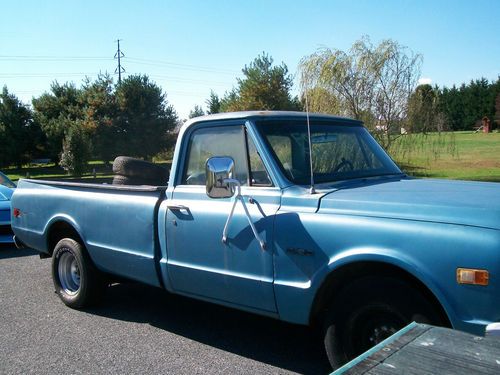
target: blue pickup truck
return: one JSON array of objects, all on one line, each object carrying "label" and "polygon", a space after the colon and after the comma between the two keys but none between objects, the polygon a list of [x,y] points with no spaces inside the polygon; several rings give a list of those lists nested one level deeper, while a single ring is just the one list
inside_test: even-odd
[{"label": "blue pickup truck", "polygon": [[386,338],[411,321],[451,327],[482,335],[487,324],[500,321],[500,184],[410,178],[400,170],[359,121],[326,115],[286,112],[243,112],[214,115],[193,119],[184,125],[179,134],[169,179],[165,173],[163,186],[147,184],[90,184],[21,180],[12,198],[12,226],[17,242],[38,250],[42,257],[52,257],[52,275],[56,291],[64,303],[73,308],[81,308],[98,300],[110,277],[134,280],[180,294],[276,318],[289,322],[317,327],[323,334],[326,352],[331,364],[335,368]]}]

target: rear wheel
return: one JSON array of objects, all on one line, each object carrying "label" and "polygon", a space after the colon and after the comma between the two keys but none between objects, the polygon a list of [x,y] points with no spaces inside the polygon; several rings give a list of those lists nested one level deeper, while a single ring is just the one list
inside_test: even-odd
[{"label": "rear wheel", "polygon": [[96,302],[101,295],[105,287],[104,279],[101,274],[95,267],[82,245],[73,239],[66,238],[59,241],[54,249],[52,260],[52,276],[56,293],[66,305],[72,308],[79,309],[90,305]]},{"label": "rear wheel", "polygon": [[403,281],[390,278],[381,278],[367,277],[354,282],[343,290],[331,305],[326,317],[324,341],[327,354],[332,368],[337,368],[353,358],[381,342],[408,324],[413,321],[441,326],[444,322],[438,311],[420,292]]}]

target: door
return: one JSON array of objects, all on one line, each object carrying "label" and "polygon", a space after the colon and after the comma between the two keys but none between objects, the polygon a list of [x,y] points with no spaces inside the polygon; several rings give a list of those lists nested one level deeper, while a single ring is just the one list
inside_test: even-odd
[{"label": "door", "polygon": [[[178,292],[266,311],[276,311],[273,287],[273,228],[275,214],[279,207],[281,193],[279,189],[273,186],[251,139],[247,134],[243,124],[199,128],[191,132],[188,146],[184,156],[185,164],[180,182],[174,189],[167,214],[167,224],[168,271],[173,290]],[[234,215],[229,225],[227,243],[222,242],[223,229],[235,198],[212,199],[207,196],[205,184],[205,162],[211,156],[230,156],[235,162],[235,178],[241,182],[243,195],[253,197],[245,199],[251,218],[259,234],[265,241],[268,246],[262,250],[252,231],[240,201],[236,207]]]}]

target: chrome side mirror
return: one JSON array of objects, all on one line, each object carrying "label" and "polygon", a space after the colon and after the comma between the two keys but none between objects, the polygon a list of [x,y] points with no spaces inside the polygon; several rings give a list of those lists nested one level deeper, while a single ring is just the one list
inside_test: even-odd
[{"label": "chrome side mirror", "polygon": [[225,180],[233,178],[234,172],[234,160],[229,157],[210,157],[206,163],[206,194],[211,198],[227,198],[231,197],[235,194],[234,185],[226,182]]}]

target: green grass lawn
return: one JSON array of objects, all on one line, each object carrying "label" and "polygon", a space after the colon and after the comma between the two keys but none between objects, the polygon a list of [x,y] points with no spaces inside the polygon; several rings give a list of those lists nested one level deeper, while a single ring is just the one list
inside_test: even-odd
[{"label": "green grass lawn", "polygon": [[[21,178],[48,179],[74,179],[75,177],[67,174],[64,169],[53,164],[48,164],[46,165],[42,165],[26,166],[22,168],[8,168],[3,170],[4,173],[8,175],[11,179],[15,181]],[[94,168],[95,170],[95,174],[97,178],[112,178],[113,173],[110,165],[106,166],[101,162],[93,162],[89,164],[89,171],[84,175],[80,177],[83,179],[89,179],[94,178]]]},{"label": "green grass lawn", "polygon": [[[100,161],[93,161],[89,163],[87,172],[83,175],[79,177],[72,176],[66,173],[63,168],[53,164],[30,166],[26,166],[22,168],[9,168],[1,170],[13,181],[16,181],[21,178],[45,179],[68,180],[85,180],[89,182],[94,182],[91,180],[96,180],[96,182],[111,182],[113,176],[112,165],[111,163],[107,165]],[[170,162],[163,161],[158,163],[158,164],[170,169]]]},{"label": "green grass lawn", "polygon": [[[472,180],[500,182],[500,132],[490,134],[467,132],[455,132],[452,133],[430,134],[426,136],[418,135],[406,135],[399,138],[391,150],[391,155],[406,173],[418,177],[425,177]],[[16,180],[28,177],[38,179],[76,179],[68,174],[60,167],[50,164],[51,165],[25,167],[20,169],[16,168],[8,168],[3,170],[11,179]],[[88,173],[78,179],[84,179],[90,182],[94,177],[94,169],[96,182],[111,181],[113,175],[111,165],[105,165],[101,162],[90,162]],[[160,162],[160,164],[170,169],[170,162]]]},{"label": "green grass lawn", "polygon": [[495,133],[453,132],[455,133],[432,134],[425,137],[418,135],[409,135],[401,137],[391,155],[406,173],[419,177],[426,177],[471,180],[500,182],[500,133]]}]

